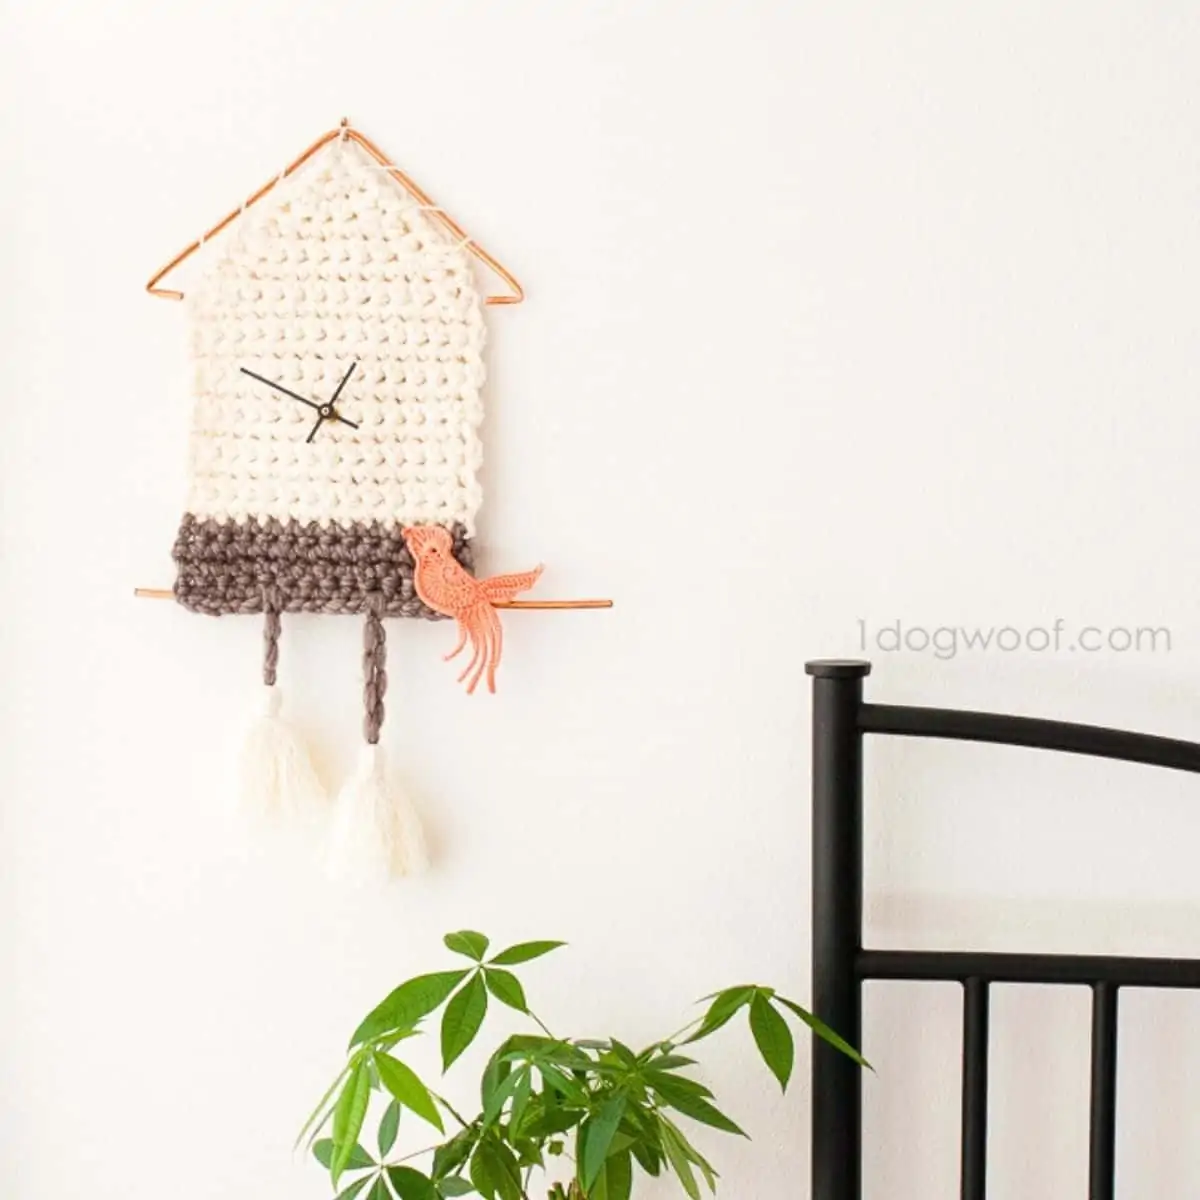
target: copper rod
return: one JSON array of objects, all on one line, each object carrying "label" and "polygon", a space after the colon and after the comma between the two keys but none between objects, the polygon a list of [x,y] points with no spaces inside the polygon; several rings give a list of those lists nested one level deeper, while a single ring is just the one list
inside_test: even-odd
[{"label": "copper rod", "polygon": [[295,172],[331,141],[342,138],[354,141],[422,205],[431,210],[435,219],[467,246],[470,253],[496,273],[511,290],[512,295],[488,295],[484,302],[488,305],[509,305],[521,303],[525,297],[524,290],[513,274],[480,245],[469,238],[467,233],[403,172],[393,165],[377,146],[343,119],[340,126],[324,134],[274,178],[270,180],[177,255],[151,278],[145,288],[152,296],[176,300],[183,300],[183,292],[159,287],[161,281],[267,194],[280,182]]},{"label": "copper rod", "polygon": [[[614,603],[611,599],[583,599],[579,600],[518,600],[497,602],[492,605],[497,609],[530,610],[575,610],[612,608]],[[174,599],[174,592],[169,589],[147,588],[134,588],[134,597],[164,600]]]}]

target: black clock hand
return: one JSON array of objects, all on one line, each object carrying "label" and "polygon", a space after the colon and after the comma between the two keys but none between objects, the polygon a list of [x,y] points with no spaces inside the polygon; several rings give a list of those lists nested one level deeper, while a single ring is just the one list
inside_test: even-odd
[{"label": "black clock hand", "polygon": [[293,392],[287,388],[247,369],[242,366],[241,372],[310,407],[319,410],[322,406]]},{"label": "black clock hand", "polygon": [[318,417],[305,442],[311,443],[317,431],[325,420],[335,420],[355,429],[359,428],[358,424],[345,418],[335,411],[334,405],[357,364],[353,362],[339,384],[332,399],[327,404],[321,404],[303,397],[283,386],[244,367],[238,369],[244,374],[318,411]]},{"label": "black clock hand", "polygon": [[335,405],[339,397],[355,368],[357,362],[352,362],[350,366],[339,384],[333,396],[329,402],[331,405]]},{"label": "black clock hand", "polygon": [[329,403],[331,411],[330,416],[334,419],[351,427],[357,429],[358,424],[346,419],[334,410],[335,405],[357,364],[353,361],[337,387]]}]

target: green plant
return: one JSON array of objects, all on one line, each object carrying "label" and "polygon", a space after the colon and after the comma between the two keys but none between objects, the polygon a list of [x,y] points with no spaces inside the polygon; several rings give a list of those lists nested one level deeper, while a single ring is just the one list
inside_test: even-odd
[{"label": "green plant", "polygon": [[[472,930],[447,934],[444,944],[469,965],[412,978],[395,989],[361,1022],[351,1039],[347,1062],[301,1131],[297,1145],[306,1140],[320,1163],[328,1169],[339,1200],[431,1200],[479,1194],[487,1200],[526,1200],[536,1171],[558,1174],[555,1160],[574,1159],[569,1182],[549,1184],[548,1200],[629,1200],[636,1169],[654,1177],[671,1172],[692,1200],[700,1197],[700,1180],[715,1192],[716,1172],[680,1127],[680,1118],[732,1134],[746,1136],[716,1105],[711,1090],[686,1073],[697,1062],[680,1051],[709,1037],[744,1010],[757,1051],[785,1091],[793,1069],[794,1043],[788,1016],[865,1067],[857,1051],[800,1005],[759,984],[727,988],[708,997],[707,1010],[679,1031],[637,1052],[617,1039],[565,1039],[554,1035],[528,1005],[523,985],[508,968],[535,960],[564,944],[556,941],[521,942],[488,959],[489,938]],[[421,1022],[441,1009],[440,1038],[444,1074],[480,1033],[491,997],[526,1016],[537,1030],[505,1038],[488,1061],[481,1082],[481,1112],[466,1120],[394,1053],[403,1041],[417,1035]],[[443,1140],[413,1153],[392,1158],[404,1109],[433,1128]],[[369,1153],[359,1141],[377,1092],[382,1106],[374,1139],[379,1154]],[[443,1113],[458,1126],[447,1136]],[[424,1171],[412,1164],[426,1159]]]}]

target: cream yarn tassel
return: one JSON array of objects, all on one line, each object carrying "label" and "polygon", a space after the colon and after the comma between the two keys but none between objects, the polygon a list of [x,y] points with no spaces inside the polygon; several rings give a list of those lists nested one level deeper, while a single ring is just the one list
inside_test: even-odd
[{"label": "cream yarn tassel", "polygon": [[248,733],[241,757],[240,787],[243,812],[253,817],[308,822],[324,816],[327,811],[327,794],[313,766],[306,746],[299,732],[280,717],[281,697],[276,682],[281,617],[271,597],[264,596],[264,653],[263,665],[264,707]]},{"label": "cream yarn tassel", "polygon": [[356,774],[342,787],[336,802],[329,861],[330,874],[336,879],[363,883],[378,882],[422,871],[428,864],[428,854],[420,821],[409,797],[388,778],[383,750],[378,744],[384,717],[384,698],[386,691],[386,637],[382,621],[383,597],[378,593],[370,593],[364,631],[364,733],[366,738]]},{"label": "cream yarn tassel", "polygon": [[330,873],[336,880],[360,883],[378,883],[422,871],[428,864],[428,854],[420,822],[410,800],[387,776],[384,752],[380,746],[368,744],[362,750],[357,772],[342,788],[337,798],[330,851]]}]

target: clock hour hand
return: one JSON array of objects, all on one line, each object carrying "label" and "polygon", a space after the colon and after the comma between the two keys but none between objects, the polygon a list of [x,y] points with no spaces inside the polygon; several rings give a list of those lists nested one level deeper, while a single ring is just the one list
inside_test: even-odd
[{"label": "clock hour hand", "polygon": [[238,369],[243,373],[296,400],[309,407],[319,410],[322,406],[311,400],[305,398],[287,388],[256,373],[246,368],[242,367]]}]

